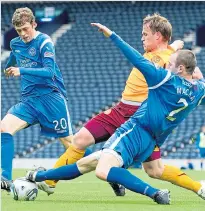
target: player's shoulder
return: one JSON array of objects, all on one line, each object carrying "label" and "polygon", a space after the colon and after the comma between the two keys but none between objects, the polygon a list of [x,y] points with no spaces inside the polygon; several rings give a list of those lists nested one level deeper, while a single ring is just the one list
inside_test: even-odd
[{"label": "player's shoulder", "polygon": [[166,65],[169,61],[170,55],[175,51],[170,47],[168,45],[167,49],[163,50],[160,50],[152,52],[146,52],[144,55],[144,57],[148,59],[152,62],[161,67],[166,67]]},{"label": "player's shoulder", "polygon": [[16,43],[18,43],[22,41],[20,37],[19,36],[14,38],[10,41],[10,46],[12,46]]},{"label": "player's shoulder", "polygon": [[160,52],[147,52],[149,53],[145,53],[144,56],[145,58],[152,62],[156,65],[160,67],[165,67],[165,65],[167,62],[163,57],[162,53]]},{"label": "player's shoulder", "polygon": [[51,43],[54,47],[54,45],[50,36],[44,33],[40,33],[37,38],[37,40],[39,44],[39,48],[42,49],[47,43]]},{"label": "player's shoulder", "polygon": [[41,32],[37,32],[38,34],[36,38],[38,41],[42,42],[46,40],[51,40],[51,37],[50,36],[46,34]]},{"label": "player's shoulder", "polygon": [[54,45],[49,35],[48,35],[44,33],[38,32],[38,36],[34,39],[36,39],[36,42],[40,50],[41,51],[46,44],[49,43],[51,43],[54,47]]}]

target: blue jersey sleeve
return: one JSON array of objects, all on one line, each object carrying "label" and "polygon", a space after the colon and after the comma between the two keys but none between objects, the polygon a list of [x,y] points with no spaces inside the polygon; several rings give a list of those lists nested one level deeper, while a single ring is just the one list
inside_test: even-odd
[{"label": "blue jersey sleeve", "polygon": [[14,56],[13,52],[11,52],[7,62],[5,66],[5,70],[6,69],[10,67],[15,66],[17,64],[15,54]]},{"label": "blue jersey sleeve", "polygon": [[48,42],[40,49],[41,53],[40,54],[42,62],[43,68],[28,68],[20,67],[20,72],[22,75],[26,74],[30,75],[43,77],[48,78],[52,78],[54,77],[55,69],[55,52],[53,44],[50,42]]},{"label": "blue jersey sleeve", "polygon": [[156,87],[167,80],[171,75],[171,73],[164,69],[159,67],[155,66],[155,64],[146,59],[136,50],[120,38],[114,31],[110,37],[111,39],[114,43],[122,52],[129,61],[143,74],[146,80],[149,87]]}]

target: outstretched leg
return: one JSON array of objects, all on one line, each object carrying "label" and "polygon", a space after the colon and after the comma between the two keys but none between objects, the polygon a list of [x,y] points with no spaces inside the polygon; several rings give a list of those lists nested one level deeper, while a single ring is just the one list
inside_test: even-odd
[{"label": "outstretched leg", "polygon": [[202,188],[202,184],[200,182],[196,181],[195,181],[187,175],[182,171],[176,167],[163,164],[162,159],[156,159],[158,160],[153,160],[148,162],[144,162],[143,165],[144,168],[146,173],[151,177],[153,178],[162,180],[170,182],[176,185],[192,191],[198,194],[200,189]]},{"label": "outstretched leg", "polygon": [[76,163],[64,166],[57,168],[52,169],[45,171],[39,170],[29,171],[25,177],[31,181],[39,182],[47,180],[69,180],[74,179],[82,175],[92,171],[96,168],[99,158],[101,154],[101,150],[97,152],[93,153],[90,155],[81,159]]},{"label": "outstretched leg", "polygon": [[118,153],[113,150],[112,149],[112,153],[110,149],[110,153],[106,152],[103,151],[100,159],[96,169],[96,176],[100,179],[110,182],[117,183],[122,185],[126,188],[137,193],[148,196],[158,203],[163,204],[168,204],[170,203],[169,192],[167,191],[161,191],[158,189],[154,188],[137,177],[131,174],[128,170],[121,168],[119,168],[123,165],[123,161],[121,157]]}]

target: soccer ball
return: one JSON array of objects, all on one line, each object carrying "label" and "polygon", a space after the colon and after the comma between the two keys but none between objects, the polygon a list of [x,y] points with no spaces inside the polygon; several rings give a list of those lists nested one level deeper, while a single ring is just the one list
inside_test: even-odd
[{"label": "soccer ball", "polygon": [[36,183],[28,181],[26,178],[17,178],[13,183],[11,187],[11,194],[14,200],[25,201],[34,201],[36,199],[38,192],[38,188],[36,184]]}]

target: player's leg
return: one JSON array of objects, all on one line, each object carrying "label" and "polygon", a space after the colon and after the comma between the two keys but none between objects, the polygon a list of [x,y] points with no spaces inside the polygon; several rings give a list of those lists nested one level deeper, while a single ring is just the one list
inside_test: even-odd
[{"label": "player's leg", "polygon": [[87,147],[95,143],[95,140],[92,134],[84,127],[83,127],[73,136],[72,143],[70,146],[66,151],[59,159],[57,162],[61,162],[62,163],[61,166],[64,165],[71,164],[76,162],[84,156]]},{"label": "player's leg", "polygon": [[28,123],[25,121],[19,118],[18,117],[8,113],[2,120],[1,123],[1,160],[2,176],[7,179],[10,180],[12,179],[12,162],[14,155],[14,148],[13,135],[18,131],[28,126]]},{"label": "player's leg", "polygon": [[[96,169],[96,176],[100,179],[106,181],[123,185],[125,187],[130,190],[140,194],[145,195],[153,199],[155,194],[159,191],[159,189],[155,189],[132,174],[127,170],[123,168],[121,168],[121,166],[123,162],[121,157],[114,151],[110,151],[110,153],[107,152],[109,151],[106,151],[102,153],[102,154]],[[112,155],[115,154],[117,155]]]},{"label": "player's leg", "polygon": [[202,186],[201,183],[192,179],[182,171],[178,168],[173,166],[168,165],[164,165],[161,158],[160,157],[160,152],[159,150],[155,150],[152,154],[143,164],[143,166],[145,171],[149,176],[153,178],[162,180],[170,182],[176,185],[184,188],[190,190],[194,191],[196,194],[200,190]]},{"label": "player's leg", "polygon": [[[65,153],[61,155],[54,166],[54,168],[60,167],[64,165],[72,164],[76,162],[86,155],[90,154],[89,153],[89,149],[85,149],[89,146],[93,144],[97,141],[98,142],[108,139],[110,135],[106,129],[99,123],[94,118],[91,120],[75,134],[72,140],[72,144],[70,146],[65,152]],[[55,187],[57,182],[57,181],[52,180],[52,181],[47,180],[44,182],[50,186]]]},{"label": "player's leg", "polygon": [[71,144],[73,139],[73,135],[68,136],[59,138],[60,142],[61,142],[65,149],[69,149],[68,148]]},{"label": "player's leg", "polygon": [[[40,97],[38,100],[32,101],[33,107],[35,107],[38,113],[38,121],[40,122],[41,128],[41,133],[46,136],[49,136],[59,138],[61,142],[65,143],[66,142],[67,142],[69,146],[69,142],[73,139],[72,135],[73,135],[69,113],[66,100],[64,98],[61,94],[57,92],[54,92]],[[56,184],[56,181],[46,181],[46,183],[42,184],[41,187],[42,187],[44,191],[49,192],[50,194],[54,192],[54,188]],[[60,158],[55,165],[55,167],[63,166],[64,165],[69,164],[67,156],[68,150],[60,157]],[[73,159],[73,163],[80,159],[80,158],[84,156],[85,152],[86,151],[80,152],[83,150],[77,150],[77,154],[81,153],[80,154],[81,156],[76,159],[75,154],[75,153],[71,154],[71,159]],[[72,149],[72,145],[70,145],[68,149]]]},{"label": "player's leg", "polygon": [[[94,138],[90,132],[85,128],[81,128],[79,132],[75,134],[72,138],[72,144],[70,144],[69,148],[63,153],[57,161],[54,166],[54,168],[57,168],[62,166],[71,164],[75,163],[83,157],[89,155],[90,153],[89,149],[86,150],[86,147],[94,143]],[[45,183],[51,187],[55,187],[57,182],[59,182],[56,180],[46,180]],[[84,147],[82,146],[83,144],[84,146]],[[61,137],[60,139],[62,139]]]},{"label": "player's leg", "polygon": [[61,163],[61,159],[63,165],[70,164],[74,163],[81,158],[82,158],[85,153],[85,149],[89,146],[93,144],[105,141],[111,136],[118,127],[126,121],[129,117],[135,113],[138,108],[138,106],[127,105],[122,103],[119,103],[119,104],[112,108],[98,115],[92,119],[82,128],[75,134],[73,138],[71,147],[69,147],[67,151],[61,156],[57,162]]},{"label": "player's leg", "polygon": [[76,163],[63,166],[62,166],[58,168],[54,168],[46,171],[45,169],[40,169],[29,171],[26,176],[27,179],[34,182],[41,182],[47,180],[69,180],[74,179],[82,175],[92,171],[95,170],[96,167],[101,154],[101,150],[97,152],[93,153],[88,156],[81,159]]},{"label": "player's leg", "polygon": [[[106,181],[120,184],[130,190],[147,196],[153,199],[158,203],[164,204],[168,204],[170,200],[168,192],[163,192],[158,189],[152,187],[148,184],[143,181],[130,173],[127,169],[119,168],[123,166],[126,168],[132,163],[134,158],[141,160],[146,159],[151,152],[154,148],[153,142],[148,140],[153,140],[146,131],[142,130],[135,125],[126,123],[123,127],[122,131],[118,134],[119,130],[115,132],[115,133],[106,143],[104,147],[103,151],[96,169],[96,176],[101,179]],[[143,140],[144,141],[140,140],[141,135],[145,135]],[[161,196],[164,195],[164,197]]]},{"label": "player's leg", "polygon": [[[68,162],[68,157],[67,155],[68,151],[66,151],[57,161],[54,166],[54,168],[60,167],[61,166],[66,165],[71,162]],[[66,149],[68,149],[69,145],[72,149],[73,145],[72,147],[71,144],[73,139],[73,135],[71,135],[66,137],[60,138],[59,139]],[[83,155],[84,157],[90,154],[91,154],[91,150],[87,149],[86,149],[85,153]]]},{"label": "player's leg", "polygon": [[[118,127],[136,111],[138,107],[136,106],[132,106],[126,105],[125,104],[126,108],[122,108],[121,104],[118,105],[98,115],[92,119],[82,128],[81,128],[79,132],[74,135],[72,142],[72,144],[66,151],[58,160],[55,166],[55,167],[59,167],[65,165],[74,163],[87,154],[86,148],[91,145],[97,143],[104,141],[105,141],[113,134],[117,127]],[[124,189],[123,191],[121,187],[120,191],[117,185],[115,185],[111,184],[112,187],[116,195],[123,195],[125,194]],[[55,186],[56,181],[46,181],[47,184],[51,186]]]}]

